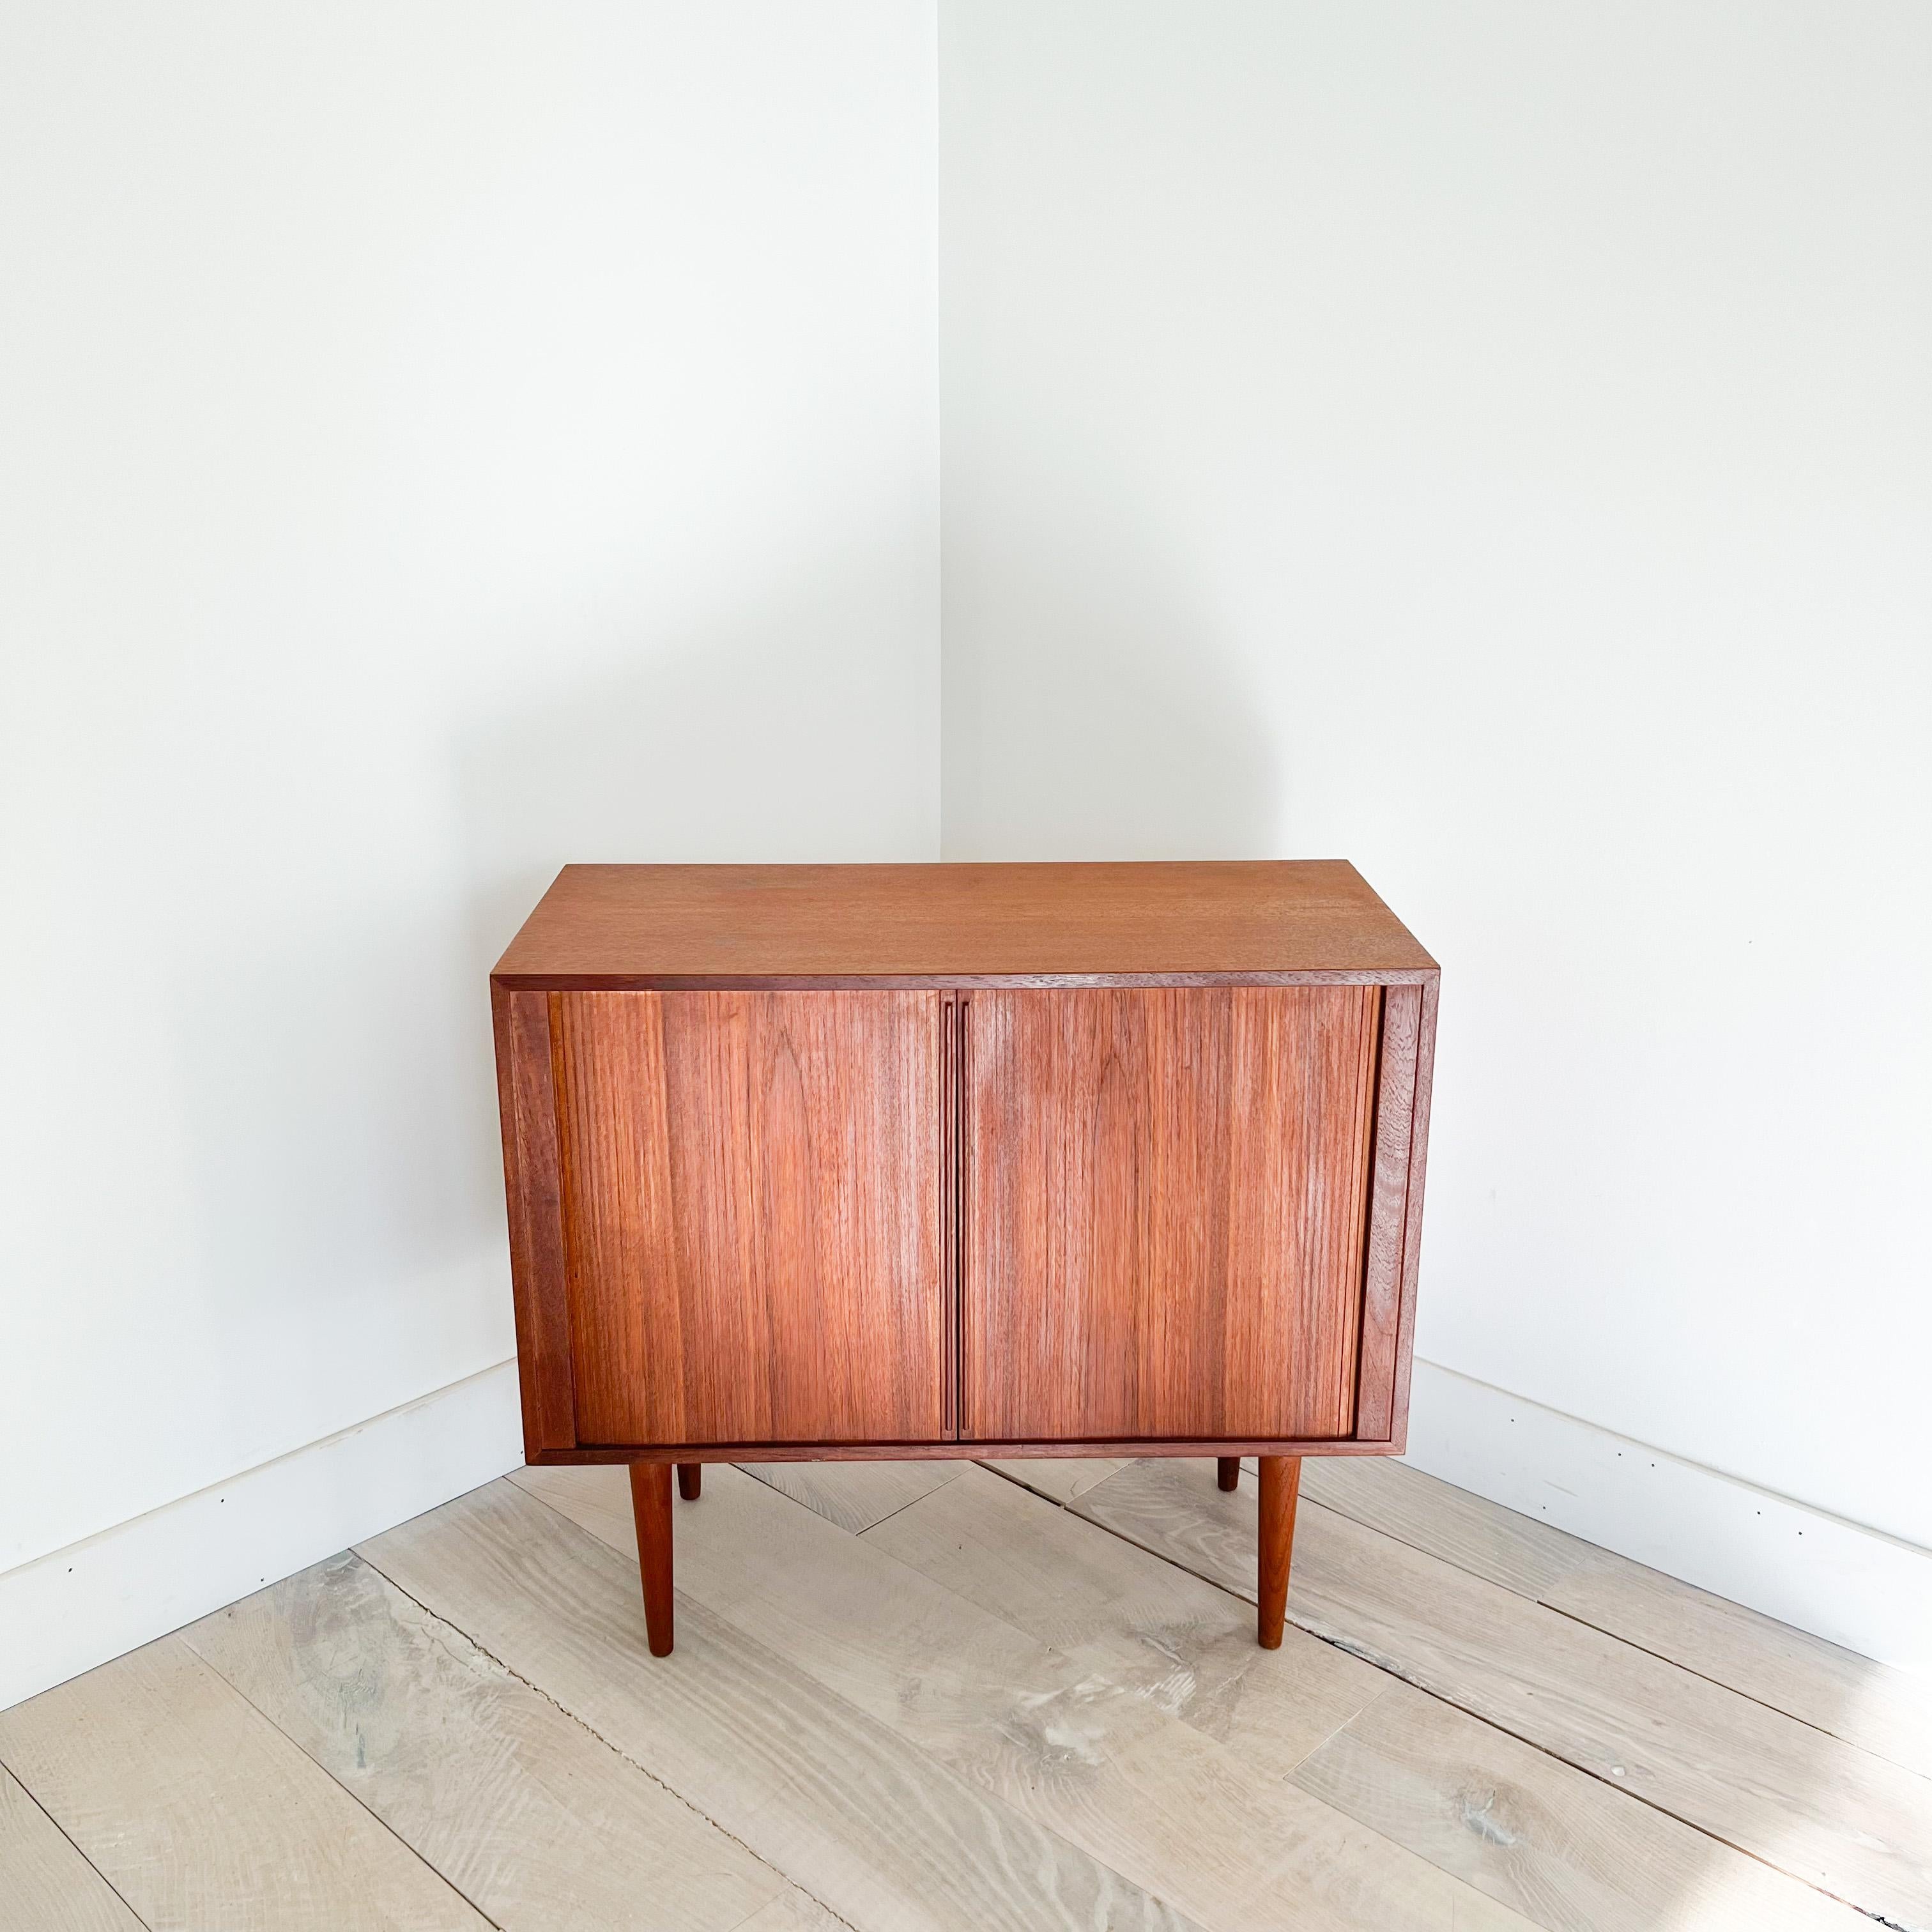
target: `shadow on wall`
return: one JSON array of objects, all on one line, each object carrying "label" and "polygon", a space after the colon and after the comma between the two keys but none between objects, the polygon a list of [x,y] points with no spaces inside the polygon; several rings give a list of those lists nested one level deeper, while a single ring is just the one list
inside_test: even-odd
[{"label": "shadow on wall", "polygon": [[489,968],[563,864],[574,862],[711,862],[905,860],[931,856],[938,818],[931,728],[911,729],[932,715],[931,667],[917,661],[917,599],[908,594],[904,616],[882,607],[878,568],[862,561],[845,575],[830,574],[667,638],[614,637],[606,649],[578,650],[572,674],[550,674],[541,655],[533,658],[530,700],[466,732],[457,744],[456,781],[471,888],[466,970],[480,995]]},{"label": "shadow on wall", "polygon": [[[1167,859],[1274,856],[1283,788],[1274,748],[1210,620],[1124,545],[1105,569],[1071,558],[1047,562],[1002,556],[994,569],[964,566],[964,590],[948,589],[947,664],[946,856],[961,859]],[[997,604],[974,594],[978,583],[998,583]]]},{"label": "shadow on wall", "polygon": [[579,650],[574,673],[548,674],[542,656],[533,658],[530,701],[465,734],[457,746],[456,780],[472,892],[473,964],[485,971],[565,862],[889,860],[928,856],[937,823],[937,784],[929,730],[910,728],[931,716],[929,672],[916,661],[914,598],[902,623],[880,608],[876,570],[798,586],[791,592],[666,639],[614,638],[606,650]]},{"label": "shadow on wall", "polygon": [[[507,1275],[487,974],[560,866],[572,860],[902,859],[932,854],[938,818],[932,732],[932,658],[919,658],[914,582],[902,598],[865,560],[735,610],[654,630],[637,620],[562,624],[553,635],[483,638],[452,651],[491,698],[446,737],[447,804],[394,832],[409,857],[384,869],[388,902],[363,906],[359,923],[319,902],[314,932],[233,960],[218,986],[198,988],[176,1017],[184,1044],[181,1151],[195,1203],[200,1290],[218,1315],[274,1321],[276,1305],[333,1306],[346,1347],[391,1366],[396,1385],[375,1399],[401,1401],[422,1393],[418,1364],[494,1361],[510,1346]],[[244,1441],[279,1443],[259,1388],[241,1378],[218,1395]],[[291,1364],[326,1409],[332,1363]]]}]

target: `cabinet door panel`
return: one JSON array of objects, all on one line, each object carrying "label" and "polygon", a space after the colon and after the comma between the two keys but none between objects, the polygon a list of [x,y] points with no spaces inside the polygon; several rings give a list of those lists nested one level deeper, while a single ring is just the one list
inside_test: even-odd
[{"label": "cabinet door panel", "polygon": [[943,1411],[940,998],[920,993],[581,992],[551,996],[578,1441],[593,1444],[895,1441],[938,1436]]},{"label": "cabinet door panel", "polygon": [[1380,994],[1375,987],[1314,987],[996,992],[971,996],[967,1076],[967,1174],[961,1337],[963,1433],[977,1439],[1334,1438],[1352,1433],[1360,1323],[1372,1087]]}]

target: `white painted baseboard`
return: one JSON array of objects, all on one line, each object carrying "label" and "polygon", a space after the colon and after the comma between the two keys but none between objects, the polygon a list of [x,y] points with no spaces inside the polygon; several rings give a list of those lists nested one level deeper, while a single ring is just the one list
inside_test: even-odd
[{"label": "white painted baseboard", "polygon": [[0,1709],[116,1657],[520,1466],[523,1458],[516,1367],[513,1359],[0,1575]]},{"label": "white painted baseboard", "polygon": [[1441,1479],[1883,1663],[1932,1673],[1932,1552],[1783,1497],[1420,1359],[1414,1363],[1406,1462]]}]

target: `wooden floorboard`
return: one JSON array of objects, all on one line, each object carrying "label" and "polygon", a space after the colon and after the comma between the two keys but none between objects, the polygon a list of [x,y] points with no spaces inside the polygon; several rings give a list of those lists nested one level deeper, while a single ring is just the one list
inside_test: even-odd
[{"label": "wooden floorboard", "polygon": [[177,1638],[170,1636],[0,1713],[0,1759],[152,1932],[484,1932],[488,1922]]},{"label": "wooden floorboard", "polygon": [[[498,1482],[358,1547],[372,1565],[722,1826],[860,1932],[1035,1932],[1043,1924],[1143,1932],[1184,1932],[1184,1916],[907,1743],[893,1731],[680,1590],[675,1654],[657,1661],[646,1654],[635,1564],[523,1487]],[[689,1549],[692,1521],[735,1481],[790,1516],[817,1520],[764,1486],[724,1468],[708,1472],[704,1502],[679,1506],[678,1543]],[[524,1483],[615,1494],[628,1529],[623,1471],[520,1472]]]},{"label": "wooden floorboard", "polygon": [[1875,1662],[1640,1564],[1600,1552],[1604,1561],[1562,1580],[1542,1599],[1552,1606],[1918,1774],[1932,1778],[1932,1683]]},{"label": "wooden floorboard", "polygon": [[[1564,1932],[1630,1932],[1668,1922],[1677,1903],[1691,1901],[1699,1932],[1852,1932],[1866,1921],[1806,1886],[1315,1638],[1291,1628],[1279,1653],[1260,1651],[1245,1601],[1086,1520],[980,1472],[878,1526],[866,1540],[1159,1699],[1178,1717],[1209,1730],[1262,1775],[1294,1776],[1304,1788],[1541,1924]],[[1193,1484],[1213,1490],[1211,1472]]]},{"label": "wooden floorboard", "polygon": [[[974,1468],[965,1478],[869,1531],[865,1540],[1111,1681],[1134,1691],[1231,1749],[1254,1777],[1281,1779],[1390,1684],[1386,1675],[1300,1631],[1288,1631],[1278,1653],[1258,1648],[1252,1609],[1216,1586],[1147,1552],[987,1469]],[[1214,1486],[1212,1466],[1196,1479]]]},{"label": "wooden floorboard", "polygon": [[140,1932],[140,1923],[107,1882],[10,1774],[0,1768],[0,1926],[12,1932]]},{"label": "wooden floorboard", "polygon": [[302,1932],[307,1928],[582,1932],[605,1925],[691,1932],[1261,1932],[1270,1927],[1492,1932],[1856,1932],[1861,1924],[1932,1925],[1932,1695],[1923,1684],[1389,1461],[1307,1462],[1285,1643],[1270,1654],[1254,1643],[1254,1483],[1223,1495],[1208,1460],[1037,1460],[710,1468],[702,1499],[676,1506],[677,1651],[661,1662],[646,1653],[628,1485],[621,1467],[521,1472],[0,1716],[0,1926],[7,1932]]},{"label": "wooden floorboard", "polygon": [[345,1552],[188,1628],[182,1640],[506,1932],[598,1932],[616,1924],[640,1932],[728,1932],[790,1890],[788,1880],[355,1556]]},{"label": "wooden floorboard", "polygon": [[849,1932],[844,1922],[824,1907],[795,1891],[761,1909],[737,1928],[737,1932]]},{"label": "wooden floorboard", "polygon": [[1423,1692],[1398,1683],[1305,1760],[1293,1775],[1302,1786],[1556,1932],[1648,1932],[1660,1926],[1689,1925],[1700,1932],[1859,1932],[1872,1922],[1802,1882]]},{"label": "wooden floorboard", "polygon": [[967,1463],[934,1459],[925,1461],[781,1463],[755,1463],[742,1466],[743,1472],[851,1532],[862,1532],[954,1479]]},{"label": "wooden floorboard", "polygon": [[1360,1456],[1304,1459],[1300,1496],[1450,1564],[1534,1599],[1539,1599],[1562,1579],[1606,1553],[1585,1541],[1388,1458]]},{"label": "wooden floorboard", "polygon": [[[1052,1649],[872,1546],[733,1472],[677,1523],[680,1600],[693,1598],[940,1762],[1203,1924],[1224,1929],[1372,1924],[1388,1928],[1523,1928],[1526,1920],[1283,1780],[1259,1778],[1239,1756],[1077,1658]],[[589,1498],[580,1520],[629,1550],[617,1503],[621,1472],[588,1468],[524,1472],[563,1509]]]},{"label": "wooden floorboard", "polygon": [[1069,1458],[1007,1459],[988,1461],[984,1466],[1058,1502],[1065,1503],[1126,1466],[1122,1459]]},{"label": "wooden floorboard", "polygon": [[1515,1590],[1900,1765],[1932,1776],[1932,1681],[1886,1666],[1390,1460],[1335,1457],[1304,1462],[1303,1495],[1449,1563]]},{"label": "wooden floorboard", "polygon": [[[1507,1588],[1310,1502],[1298,1520],[1288,1614],[1293,1622],[1779,1870],[1898,1926],[1932,1927],[1932,1781]],[[1134,1464],[1075,1500],[1072,1508],[1113,1531],[1246,1595],[1253,1593],[1255,1502],[1251,1484],[1224,1496],[1151,1461]]]}]

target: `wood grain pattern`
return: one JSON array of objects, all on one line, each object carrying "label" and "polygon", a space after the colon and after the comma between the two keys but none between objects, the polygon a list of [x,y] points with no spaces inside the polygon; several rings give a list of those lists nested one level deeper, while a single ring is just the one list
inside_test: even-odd
[{"label": "wood grain pattern", "polygon": [[960,1461],[931,1461],[770,1463],[749,1466],[746,1472],[848,1531],[860,1532],[956,1478],[967,1466]]},{"label": "wood grain pattern", "polygon": [[763,1905],[790,1894],[790,1884],[778,1873],[357,1558],[345,1552],[187,1628],[183,1640],[414,1851],[445,1876],[505,1932],[730,1932]]},{"label": "wood grain pattern", "polygon": [[1300,1458],[1264,1456],[1259,1459],[1257,1525],[1257,1568],[1258,1641],[1262,1648],[1279,1649],[1282,1641],[1286,1601],[1288,1587],[1300,1468]]},{"label": "wood grain pattern", "polygon": [[623,1464],[643,1460],[798,1463],[823,1461],[982,1461],[1132,1460],[1145,1458],[1204,1459],[1228,1454],[1248,1459],[1262,1454],[1306,1456],[1384,1457],[1392,1452],[1389,1442],[1363,1442],[1351,1438],[1218,1437],[1168,1440],[1117,1437],[1089,1439],[872,1442],[581,1444],[526,1459],[534,1467]]},{"label": "wood grain pattern", "polygon": [[803,1894],[794,1891],[760,1910],[738,1928],[736,1932],[850,1932],[846,1923]]},{"label": "wood grain pattern", "polygon": [[1388,1686],[1391,1681],[1368,1665],[1291,1628],[1280,1651],[1264,1654],[1255,1644],[1253,1620],[1243,1601],[1012,1482],[976,1469],[867,1532],[864,1539],[1110,1682],[1131,1690],[1228,1749],[1256,1781],[1278,1781]]},{"label": "wood grain pattern", "polygon": [[1258,982],[1272,974],[1418,979],[1435,974],[1435,963],[1348,864],[1338,860],[1156,863],[782,866],[573,866],[565,868],[497,964],[494,977],[505,986],[639,988],[903,981],[941,986],[1022,984],[1070,976],[1102,984],[1208,975]]},{"label": "wood grain pattern", "polygon": [[140,1923],[116,1894],[4,1767],[0,1767],[0,1925],[13,1932],[142,1932]]},{"label": "wood grain pattern", "polygon": [[942,1428],[947,1439],[957,1438],[960,1328],[959,1265],[963,1189],[962,1152],[960,1135],[965,1011],[964,1001],[949,996],[942,1000],[941,1149],[942,1188]]},{"label": "wood grain pattern", "polygon": [[[1310,1503],[1300,1510],[1288,1619],[1510,1733],[1816,1888],[1902,1926],[1932,1925],[1932,1783],[1698,1676]],[[1077,1499],[1074,1509],[1244,1596],[1253,1592],[1254,1526],[1228,1499],[1162,1462],[1138,1462]]]},{"label": "wood grain pattern", "polygon": [[966,1438],[1346,1437],[1352,1426],[1377,992],[1364,987],[981,992],[970,1008],[965,1153],[969,1179],[963,1254],[962,1432]]},{"label": "wood grain pattern", "polygon": [[574,1445],[575,1428],[549,1005],[542,992],[510,992],[492,985],[492,1004],[526,1455]]},{"label": "wood grain pattern", "polygon": [[1409,1171],[1405,1212],[1402,1288],[1393,1395],[1390,1441],[1395,1454],[1406,1450],[1420,1263],[1428,1138],[1432,1090],[1432,1073],[1440,983],[1433,979],[1423,983],[1409,1150]]},{"label": "wood grain pattern", "polygon": [[1663,1927],[1696,1928],[1696,1932],[1870,1932],[1873,1920],[1568,1765],[1406,1684],[1396,1684],[1316,1750],[1291,1773],[1299,1786],[1554,1932],[1654,1932]]},{"label": "wood grain pattern", "polygon": [[[1435,967],[1346,863],[566,868],[494,977],[526,1420],[532,1463],[597,1460],[944,1456],[961,1441],[1009,1460],[1165,1450],[1286,1454],[1400,1447],[1412,1315]],[[1053,1028],[1016,1042],[1016,1018],[1042,1000],[1090,1016],[1052,1066]],[[938,992],[743,990],[917,985]],[[988,1096],[1004,1098],[1010,1133],[988,1126]],[[997,1394],[988,1367],[1019,1336]]]},{"label": "wood grain pattern", "polygon": [[1125,1459],[1114,1456],[1088,1457],[1056,1455],[1041,1457],[980,1457],[984,1466],[1058,1502],[1065,1503],[1125,1466]]},{"label": "wood grain pattern", "polygon": [[[680,1554],[682,1593],[988,1793],[1202,1924],[1248,1932],[1314,1926],[1527,1932],[1527,1922],[1394,1846],[1373,1840],[1289,1785],[1263,1786],[1234,1755],[1202,1733],[948,1591],[734,1471],[724,1471],[700,1533],[694,1528]],[[602,1471],[524,1472],[564,1507],[610,1480]],[[594,1503],[584,1520],[602,1528],[620,1527],[620,1520]]]},{"label": "wood grain pattern", "polygon": [[[1706,1932],[1854,1932],[1870,1920],[1603,1783],[1291,1627],[1280,1652],[1261,1653],[1238,1598],[1077,1516],[976,1472],[869,1532],[866,1539],[1114,1681],[1135,1688],[1234,1750],[1257,1779],[1287,1778],[1553,1932],[1648,1932],[1674,1924]],[[1238,1498],[1204,1499],[1234,1516],[1254,1512],[1257,1486],[1250,1482]],[[1378,1461],[1348,1463],[1346,1470],[1377,1478],[1395,1467]]]},{"label": "wood grain pattern", "polygon": [[1364,1439],[1386,1441],[1393,1430],[1396,1357],[1400,1338],[1407,1202],[1420,1012],[1420,988],[1392,986],[1384,992],[1374,1120],[1371,1193],[1367,1220],[1355,1433]]},{"label": "wood grain pattern", "polygon": [[1310,1462],[1303,1474],[1305,1496],[1456,1567],[1498,1583],[1898,1764],[1932,1778],[1932,1682],[1862,1657],[1394,1461],[1350,1457]]},{"label": "wood grain pattern", "polygon": [[487,1921],[176,1637],[149,1645],[0,1714],[0,1756],[152,1932],[487,1932]]},{"label": "wood grain pattern", "polygon": [[629,1478],[648,1645],[652,1656],[661,1658],[671,1654],[674,1647],[673,1539],[670,1465],[638,1462],[630,1466]]},{"label": "wood grain pattern", "polygon": [[[637,1622],[635,1556],[625,1484],[614,1472],[525,1470],[386,1533],[359,1550],[372,1564],[673,1790],[860,1932],[1037,1932],[1042,1925],[1078,1927],[1092,1932],[1190,1932],[1182,1916],[914,1747],[891,1729],[732,1625],[688,1593],[680,1593],[678,1658],[647,1670]],[[601,1542],[519,1486],[581,1497],[586,1486],[603,1501]],[[691,1517],[690,1544],[711,1541],[725,1526],[713,1495]],[[818,1519],[776,1496],[773,1505],[808,1522]]]},{"label": "wood grain pattern", "polygon": [[[148,1886],[158,1927],[422,1924],[364,1842],[316,1854],[314,1787],[277,1748],[279,1731],[370,1813],[508,1932],[605,1924],[878,1932],[940,1926],[1182,1926],[1093,1853],[1120,1834],[1205,1928],[1538,1925],[1550,1932],[1851,1932],[1859,1924],[1926,1922],[1860,1882],[1911,1858],[1928,1784],[1761,1707],[1768,1693],[1840,1727],[1872,1712],[1898,1677],[1396,1465],[1371,1460],[1310,1468],[1294,1614],[1331,1620],[1322,1640],[1291,1627],[1278,1653],[1252,1643],[1257,1483],[1222,1495],[1202,1468],[1139,1465],[1106,1502],[1113,1532],[987,1470],[938,1466],[950,1478],[866,1533],[868,1562],[834,1530],[838,1486],[880,1466],[814,1466],[818,1513],[747,1503],[736,1473],[679,1525],[697,1546],[677,1660],[644,1669],[634,1564],[498,1485],[382,1540],[410,1588],[467,1622],[503,1664],[353,1558],[337,1558],[182,1634],[246,1702],[189,1670],[157,1700],[112,1665],[0,1720],[0,1750],[20,1760],[52,1746],[31,1771]],[[0,1769],[0,1925],[130,1932],[140,1923],[63,1832]],[[627,1485],[612,1472],[518,1474],[617,1549],[634,1550]],[[1442,1552],[1395,1545],[1318,1506],[1318,1478],[1337,1500]],[[1684,1657],[1678,1672],[1576,1619],[1626,1622],[1634,1642]],[[1606,1754],[1585,1764],[1545,1746],[1565,1732]],[[1718,1670],[1756,1687],[1738,1698],[1690,1673]],[[1054,1457],[1029,1472],[1084,1479],[1088,1465]],[[259,1883],[242,1852],[259,1838],[274,1882]],[[1560,1617],[1526,1600],[1531,1590],[1576,1595]],[[830,1881],[824,1906],[791,1886],[808,1873]],[[1698,1826],[1671,1813],[1686,1792],[1709,1808]],[[1283,1784],[1318,1802],[1306,1811],[1277,1801]],[[1713,1834],[1778,1855],[1781,1871]]]},{"label": "wood grain pattern", "polygon": [[1596,1562],[1606,1553],[1572,1535],[1391,1460],[1354,1457],[1310,1460],[1303,1472],[1304,1498],[1526,1596],[1541,1600],[1563,1576]]},{"label": "wood grain pattern", "polygon": [[1575,1567],[1543,1592],[1540,1600],[1586,1623],[1659,1655],[1884,1759],[1932,1780],[1932,1681],[1876,1662],[1607,1551],[1592,1550],[1594,1562]]},{"label": "wood grain pattern", "polygon": [[937,1438],[944,1430],[940,1003],[934,994],[566,993],[550,996],[556,1051],[578,1433],[584,1443],[675,1444]]}]

